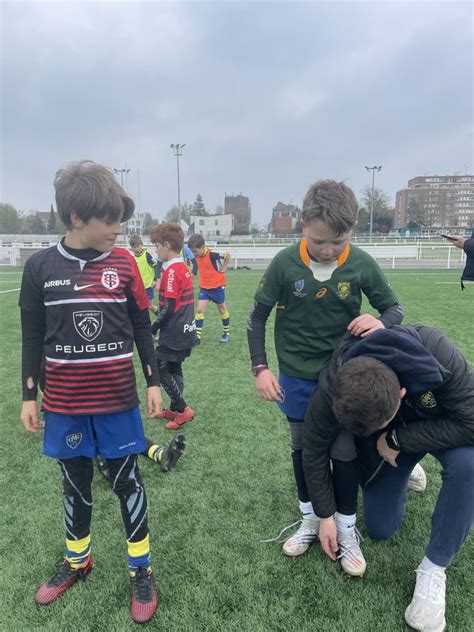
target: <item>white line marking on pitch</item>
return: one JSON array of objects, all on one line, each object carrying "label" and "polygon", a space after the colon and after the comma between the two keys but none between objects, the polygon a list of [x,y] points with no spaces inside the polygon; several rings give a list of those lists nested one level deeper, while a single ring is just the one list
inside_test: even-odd
[{"label": "white line marking on pitch", "polygon": [[18,291],[22,288],[17,288],[13,289],[0,291],[0,294],[11,292]]}]

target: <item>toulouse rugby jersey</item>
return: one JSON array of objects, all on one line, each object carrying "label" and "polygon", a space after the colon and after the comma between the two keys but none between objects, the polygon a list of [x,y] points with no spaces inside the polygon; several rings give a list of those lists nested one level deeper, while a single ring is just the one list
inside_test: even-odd
[{"label": "toulouse rugby jersey", "polygon": [[[43,347],[45,359],[45,383],[42,406],[47,411],[69,414],[94,414],[118,412],[130,409],[138,405],[133,359],[134,330],[129,312],[131,302],[139,312],[147,309],[149,302],[135,260],[129,252],[122,248],[116,248],[89,261],[78,259],[59,244],[33,255],[26,263],[24,273],[25,280],[20,295],[20,308],[32,311],[33,305],[44,306],[45,332]],[[31,318],[35,318],[35,313],[31,312]]]},{"label": "toulouse rugby jersey", "polygon": [[160,310],[164,307],[166,299],[175,299],[174,310],[165,321],[160,330],[159,344],[174,350],[190,349],[197,343],[194,307],[194,295],[192,275],[180,256],[164,263],[159,292],[159,300]]}]

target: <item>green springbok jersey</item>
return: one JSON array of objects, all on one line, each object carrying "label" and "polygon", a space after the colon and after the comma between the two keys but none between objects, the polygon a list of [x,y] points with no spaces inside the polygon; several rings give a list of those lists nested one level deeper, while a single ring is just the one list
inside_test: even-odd
[{"label": "green springbok jersey", "polygon": [[282,250],[275,256],[261,280],[255,296],[255,301],[277,308],[274,336],[280,371],[291,376],[313,379],[317,379],[320,370],[329,360],[338,342],[345,332],[350,322],[361,313],[362,293],[366,296],[372,307],[381,313],[399,302],[375,260],[366,252],[349,243],[335,264],[323,265],[310,259],[305,238],[298,243]]}]

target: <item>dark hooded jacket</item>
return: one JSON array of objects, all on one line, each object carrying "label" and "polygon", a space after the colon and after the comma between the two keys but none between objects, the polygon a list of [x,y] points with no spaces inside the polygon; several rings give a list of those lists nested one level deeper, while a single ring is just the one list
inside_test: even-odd
[{"label": "dark hooded jacket", "polygon": [[[389,426],[396,429],[401,450],[408,453],[427,452],[462,446],[474,446],[474,373],[460,352],[440,330],[425,325],[399,326],[379,330],[362,339],[347,334],[336,349],[330,363],[320,374],[318,387],[311,399],[305,417],[303,435],[303,464],[310,497],[316,514],[324,518],[335,514],[336,506],[330,466],[330,449],[342,428],[332,412],[332,389],[336,372],[349,359],[362,355],[373,357],[385,363],[394,370],[407,393],[401,403],[400,410]],[[354,437],[359,460],[361,485],[366,488],[375,479],[384,462],[376,450],[377,439],[388,427],[367,437]],[[348,452],[347,461],[354,457]]]},{"label": "dark hooded jacket", "polygon": [[461,285],[463,290],[464,288],[463,281],[474,281],[474,231],[470,239],[466,239],[463,246],[463,249],[466,254],[466,264],[461,277]]}]

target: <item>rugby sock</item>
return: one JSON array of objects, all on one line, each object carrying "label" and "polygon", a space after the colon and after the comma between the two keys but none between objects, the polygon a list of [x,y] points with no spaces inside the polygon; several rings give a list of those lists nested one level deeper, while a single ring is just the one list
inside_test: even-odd
[{"label": "rugby sock", "polygon": [[202,333],[202,329],[204,322],[204,313],[195,313],[196,331],[197,337],[200,341]]},{"label": "rugby sock", "polygon": [[299,503],[299,509],[303,520],[312,519],[318,519],[318,518],[314,512],[312,505],[310,501],[306,502],[304,502],[300,500]]},{"label": "rugby sock", "polygon": [[221,315],[222,316],[222,320],[223,330],[224,335],[229,335],[230,333],[230,316],[228,310]]},{"label": "rugby sock", "polygon": [[447,567],[440,566],[433,563],[429,558],[425,556],[422,561],[418,567],[419,570],[427,571],[434,570],[438,570],[445,571]]},{"label": "rugby sock", "polygon": [[147,448],[147,455],[149,458],[157,463],[159,463],[162,459],[163,454],[165,449],[164,447],[156,444],[153,444]]},{"label": "rugby sock", "polygon": [[128,551],[128,562],[130,575],[134,576],[139,567],[149,569],[151,562],[151,555],[149,541],[149,534],[147,534],[145,538],[138,542],[133,542],[127,541]]},{"label": "rugby sock", "polygon": [[66,537],[66,548],[65,557],[73,569],[80,568],[86,566],[89,557],[91,552],[91,537],[90,534],[79,540],[70,540]]},{"label": "rugby sock", "polygon": [[336,512],[335,517],[336,526],[338,533],[344,534],[348,534],[352,532],[355,528],[356,520],[356,514],[349,515],[345,515],[338,512]]}]

